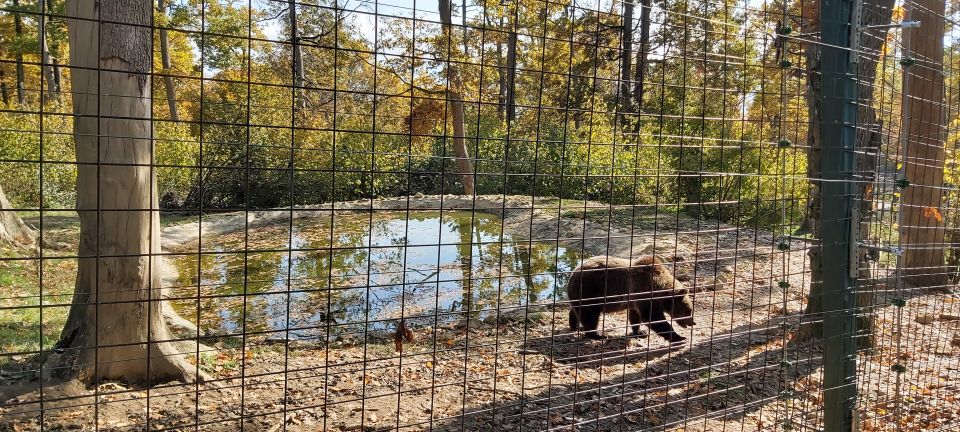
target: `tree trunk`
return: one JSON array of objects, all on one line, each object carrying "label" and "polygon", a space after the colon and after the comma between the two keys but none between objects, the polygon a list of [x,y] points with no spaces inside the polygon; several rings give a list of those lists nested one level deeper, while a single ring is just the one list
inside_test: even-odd
[{"label": "tree trunk", "polygon": [[[506,78],[507,74],[504,63],[503,54],[503,43],[498,39],[496,45],[498,81],[498,114],[501,121],[505,118],[507,109],[506,108],[507,80]],[[502,18],[500,20],[500,26],[502,27],[503,23]]]},{"label": "tree trunk", "polygon": [[901,133],[906,133],[906,143],[903,149],[905,177],[911,184],[902,190],[900,237],[904,252],[903,263],[905,279],[914,286],[931,287],[943,287],[946,283],[946,271],[944,267],[944,225],[941,213],[945,152],[944,74],[943,69],[945,24],[944,19],[945,5],[942,0],[917,0],[908,12],[909,19],[922,22],[920,30],[905,30],[910,56],[919,60],[919,65],[904,68],[904,127]]},{"label": "tree trunk", "polygon": [[621,53],[620,57],[621,67],[618,110],[618,117],[621,122],[621,127],[626,127],[626,114],[632,111],[631,88],[630,82],[632,75],[632,49],[634,0],[628,0],[623,3],[623,10],[621,34]]},{"label": "tree trunk", "polygon": [[290,33],[293,55],[293,80],[296,104],[297,108],[303,108],[304,100],[302,97],[302,91],[305,81],[305,73],[302,58],[302,47],[300,41],[298,29],[296,4],[296,0],[288,0],[288,6]]},{"label": "tree trunk", "polygon": [[[24,105],[26,101],[25,74],[22,51],[18,50],[15,56],[16,67],[15,65],[16,77],[16,81],[17,97],[19,105]],[[21,39],[23,31],[21,16],[15,12],[14,14],[14,29],[17,39]],[[12,3],[15,10],[19,10],[19,0],[13,0]]]},{"label": "tree trunk", "polygon": [[1,186],[0,189],[0,243],[4,243],[16,246],[25,247],[34,246],[36,239],[36,232],[26,225],[13,209],[13,207],[7,199]]},{"label": "tree trunk", "polygon": [[47,41],[46,26],[48,21],[47,16],[51,11],[47,7],[48,3],[44,2],[44,13],[38,17],[38,40],[40,49],[43,75],[47,83],[47,99],[54,101],[59,100],[60,84],[57,75],[56,68],[57,70],[56,60],[50,53],[49,46]]},{"label": "tree trunk", "polygon": [[[49,49],[50,54],[51,68],[53,75],[54,84],[58,92],[62,92],[63,87],[62,84],[62,73],[59,61],[59,50],[57,49],[58,45],[55,45]],[[54,12],[53,4],[52,0],[46,0],[46,10],[48,14]]]},{"label": "tree trunk", "polygon": [[467,25],[467,0],[462,0],[461,19],[462,28],[463,32],[463,39],[462,41],[464,49],[464,55],[469,58],[469,35]]},{"label": "tree trunk", "polygon": [[[873,214],[873,183],[876,179],[879,150],[882,143],[882,132],[873,103],[878,57],[873,55],[860,55],[857,62],[858,97],[862,105],[858,108],[857,153],[855,177],[858,183],[858,203],[857,212],[859,231],[864,235],[868,233]],[[822,139],[820,131],[821,118],[820,105],[821,90],[819,66],[819,49],[813,44],[806,46],[806,59],[808,67],[808,85],[806,97],[808,105],[808,178],[817,179],[822,177],[820,160]],[[821,284],[821,260],[819,244],[814,243],[809,250],[811,282],[805,314],[815,320],[802,325],[796,336],[795,341],[802,341],[822,335],[822,326],[819,319],[823,311]],[[864,27],[890,23],[895,0],[872,0],[863,3],[860,21]],[[815,239],[821,239],[820,200],[820,184],[812,179],[808,202],[806,220]],[[867,52],[879,52],[885,40],[887,29],[874,29],[861,34],[861,49]],[[865,312],[857,317],[857,330],[859,335],[864,336],[859,342],[861,349],[872,345],[872,330],[874,326],[874,315]],[[871,312],[874,301],[874,286],[858,285],[857,307]],[[858,253],[859,278],[862,284],[869,283],[872,278],[867,251],[860,249]],[[819,15],[805,18],[804,33],[819,31]],[[820,13],[818,9],[810,12],[814,14]]]},{"label": "tree trunk", "polygon": [[454,135],[453,142],[458,170],[461,174],[461,178],[463,185],[465,195],[475,195],[473,171],[472,163],[469,154],[465,141],[465,126],[464,103],[459,93],[451,90],[447,92],[451,107],[453,122],[453,129]]},{"label": "tree trunk", "polygon": [[515,8],[509,34],[507,50],[506,93],[506,118],[508,122],[515,120],[516,116],[516,102],[515,98],[516,88],[515,79],[516,75],[517,53],[517,47],[518,37],[516,25],[517,25],[517,13]]},{"label": "tree trunk", "polygon": [[[169,49],[169,38],[165,21],[159,31],[159,38],[161,54],[161,62],[163,67],[165,91],[168,104],[170,119],[175,122],[179,121],[176,97],[176,92],[173,77],[171,76],[172,66]],[[158,0],[158,9],[160,14],[166,19],[167,15],[167,9],[166,0]]]},{"label": "tree trunk", "polygon": [[647,53],[649,49],[651,4],[651,0],[641,0],[641,22],[640,49],[636,52],[635,83],[633,96],[635,105],[638,111],[638,118],[634,126],[634,133],[639,133],[641,124],[641,120],[639,113],[643,113],[643,94],[645,90],[644,85],[647,63]]},{"label": "tree trunk", "polygon": [[89,384],[111,379],[137,383],[153,383],[176,379],[191,381],[203,377],[185,354],[195,343],[167,342],[173,337],[162,316],[160,299],[160,230],[152,145],[149,77],[152,61],[151,23],[153,7],[151,1],[91,0],[68,0],[67,15],[78,19],[68,19],[74,111],[74,127],[77,163],[77,204],[81,228],[78,271],[73,303],[56,349],[44,364],[44,376],[50,378],[78,378]]},{"label": "tree trunk", "polygon": [[453,51],[452,42],[452,18],[451,14],[452,6],[451,0],[440,0],[438,9],[440,14],[445,42],[448,46],[447,65],[448,90],[447,94],[452,113],[454,137],[453,141],[458,169],[461,175],[465,195],[475,195],[474,185],[473,170],[465,140],[465,124],[464,103],[460,92],[461,84],[458,70],[450,60]]}]

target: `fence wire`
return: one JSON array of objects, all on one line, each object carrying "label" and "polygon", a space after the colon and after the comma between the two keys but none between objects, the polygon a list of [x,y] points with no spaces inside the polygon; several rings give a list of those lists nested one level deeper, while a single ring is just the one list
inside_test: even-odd
[{"label": "fence wire", "polygon": [[[0,430],[298,431],[331,430],[780,430],[943,431],[960,429],[960,300],[953,288],[960,276],[958,189],[957,3],[922,0],[793,1],[709,0],[461,0],[5,0],[0,15]],[[855,95],[829,93],[846,82]]]}]

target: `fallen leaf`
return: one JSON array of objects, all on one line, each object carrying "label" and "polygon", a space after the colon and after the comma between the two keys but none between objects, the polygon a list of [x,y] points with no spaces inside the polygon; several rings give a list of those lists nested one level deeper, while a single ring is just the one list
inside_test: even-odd
[{"label": "fallen leaf", "polygon": [[929,218],[934,217],[939,222],[943,222],[943,217],[937,208],[933,207],[923,207],[922,213],[925,218]]},{"label": "fallen leaf", "polygon": [[655,425],[660,425],[661,423],[661,419],[657,416],[655,414],[649,413],[646,416],[647,421],[652,424]]}]

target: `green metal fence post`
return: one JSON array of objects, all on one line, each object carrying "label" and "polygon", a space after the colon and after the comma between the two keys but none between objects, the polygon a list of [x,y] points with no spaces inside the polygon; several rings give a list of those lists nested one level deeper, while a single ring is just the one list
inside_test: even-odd
[{"label": "green metal fence post", "polygon": [[824,428],[828,432],[851,431],[853,424],[853,411],[856,397],[855,314],[854,280],[851,276],[851,244],[857,240],[852,237],[854,187],[852,181],[856,137],[857,85],[854,74],[857,53],[851,47],[852,29],[856,22],[854,18],[855,0],[820,0],[821,35],[821,60],[822,86],[821,103],[822,183],[821,187],[822,247],[823,343]]}]

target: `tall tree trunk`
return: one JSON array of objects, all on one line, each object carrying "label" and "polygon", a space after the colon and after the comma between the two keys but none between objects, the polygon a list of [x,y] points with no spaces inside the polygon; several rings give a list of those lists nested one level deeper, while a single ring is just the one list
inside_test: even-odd
[{"label": "tall tree trunk", "polygon": [[[859,55],[857,67],[859,109],[858,113],[856,177],[858,184],[858,203],[857,214],[859,231],[864,234],[868,233],[873,214],[873,183],[876,179],[879,150],[882,142],[882,130],[874,105],[874,88],[879,56],[872,55]],[[821,146],[822,140],[820,125],[822,121],[820,106],[821,88],[819,66],[819,48],[812,44],[805,47],[808,72],[807,77],[808,83],[806,96],[808,107],[808,178],[815,179],[821,178]],[[821,279],[821,260],[819,244],[813,244],[808,251],[811,269],[811,282],[805,314],[815,319],[802,325],[795,340],[801,341],[822,335],[822,326],[818,318],[823,311]],[[890,23],[895,0],[866,0],[862,6],[860,21],[864,27]],[[806,216],[815,239],[821,239],[822,222],[820,216],[821,201],[820,184],[812,179]],[[869,53],[879,53],[886,38],[887,29],[874,29],[863,33],[860,38],[862,50]],[[872,330],[874,326],[874,316],[868,312],[857,317],[858,334],[864,336],[859,343],[861,348],[872,345]],[[858,285],[857,306],[871,312],[874,301],[874,286]],[[872,278],[866,250],[859,250],[858,255],[858,265],[860,280],[867,284]],[[819,31],[819,9],[805,10],[803,33]]]},{"label": "tall tree trunk", "polygon": [[514,6],[513,16],[511,20],[510,31],[508,38],[507,55],[506,88],[506,120],[513,121],[516,117],[516,100],[515,96],[516,90],[516,84],[517,46],[518,40],[517,27],[517,18],[518,18],[516,6]]},{"label": "tall tree trunk", "polygon": [[16,246],[33,246],[36,240],[36,232],[26,225],[13,209],[1,186],[0,188],[0,243],[10,244]]},{"label": "tall tree trunk", "polygon": [[463,39],[462,41],[464,49],[464,53],[465,57],[469,57],[469,34],[467,26],[467,0],[462,0],[461,18],[461,22],[463,34]]},{"label": "tall tree trunk", "polygon": [[[53,46],[48,46],[48,49],[50,56],[51,69],[53,74],[54,85],[58,92],[62,92],[62,74],[59,55],[58,44],[54,44]],[[45,0],[47,14],[54,13],[53,0]]]},{"label": "tall tree trunk", "polygon": [[[159,38],[161,54],[161,62],[163,67],[165,91],[168,104],[170,119],[175,122],[179,121],[176,97],[176,92],[173,77],[171,76],[172,66],[169,49],[169,37],[166,23],[165,21],[159,31]],[[158,11],[167,20],[167,7],[166,0],[158,0]]]},{"label": "tall tree trunk", "polygon": [[290,33],[293,55],[293,80],[296,104],[298,108],[303,108],[304,101],[302,94],[305,81],[305,73],[302,58],[302,47],[299,36],[297,19],[296,0],[288,0],[288,6]]},{"label": "tall tree trunk", "polygon": [[[498,81],[498,114],[501,121],[505,118],[506,114],[507,75],[506,69],[504,64],[503,51],[503,43],[498,39],[496,45]],[[500,26],[502,29],[503,23],[502,17],[500,20]]]},{"label": "tall tree trunk", "polygon": [[49,3],[44,3],[44,14],[39,15],[38,20],[38,39],[41,55],[42,69],[44,77],[47,83],[47,99],[54,101],[58,100],[60,91],[59,82],[56,71],[57,66],[55,58],[51,55],[47,39],[47,16],[50,12],[46,5]]},{"label": "tall tree trunk", "polygon": [[461,176],[465,195],[475,195],[473,169],[465,139],[465,123],[464,104],[461,93],[462,86],[458,70],[450,60],[453,50],[453,35],[451,10],[452,6],[451,0],[440,0],[438,9],[440,14],[445,42],[448,46],[447,65],[448,88],[447,94],[452,113],[454,137],[453,142],[457,165]]},{"label": "tall tree trunk", "polygon": [[907,44],[911,57],[919,60],[920,65],[904,68],[904,84],[905,130],[907,143],[903,149],[905,177],[911,184],[902,191],[900,237],[905,251],[903,259],[904,273],[912,286],[943,287],[947,281],[944,265],[944,225],[941,213],[945,152],[944,75],[943,71],[945,19],[945,3],[941,0],[914,0],[907,12],[911,20],[921,21],[922,27],[918,30],[907,30]]},{"label": "tall tree trunk", "polygon": [[640,0],[641,12],[641,22],[640,47],[636,54],[635,80],[633,99],[638,112],[638,118],[634,126],[634,133],[639,133],[641,124],[641,119],[639,116],[643,111],[643,95],[645,90],[644,83],[647,65],[647,55],[649,48],[651,5],[651,0]]},{"label": "tall tree trunk", "polygon": [[626,127],[626,114],[632,111],[631,88],[630,81],[632,77],[632,49],[634,0],[628,0],[623,2],[623,10],[621,34],[621,52],[620,59],[621,65],[619,96],[619,101],[617,109],[621,127]]},{"label": "tall tree trunk", "polygon": [[[21,106],[25,104],[26,100],[25,73],[23,59],[23,54],[18,50],[15,56],[16,84],[18,102]],[[14,30],[17,40],[21,38],[23,33],[22,20],[19,13],[14,12]],[[13,0],[12,3],[15,10],[19,10],[19,0]]]},{"label": "tall tree trunk", "polygon": [[74,135],[77,163],[77,204],[81,228],[78,271],[73,303],[55,353],[51,354],[44,365],[44,377],[78,378],[87,383],[116,379],[127,382],[152,383],[178,379],[191,381],[202,376],[184,355],[195,343],[168,341],[173,338],[161,314],[160,291],[160,231],[153,154],[149,76],[152,62],[152,2],[145,0],[69,0],[67,7],[68,23],[74,110]]}]

